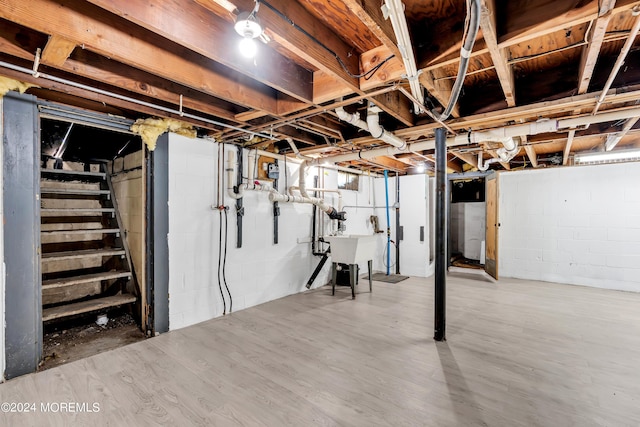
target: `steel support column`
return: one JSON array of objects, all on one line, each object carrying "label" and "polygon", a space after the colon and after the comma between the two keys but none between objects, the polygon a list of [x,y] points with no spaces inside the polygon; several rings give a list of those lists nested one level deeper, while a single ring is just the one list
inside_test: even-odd
[{"label": "steel support column", "polygon": [[434,328],[434,339],[437,341],[445,341],[445,321],[446,309],[446,279],[447,261],[446,257],[447,221],[447,162],[446,129],[439,128],[435,130],[436,142],[436,198],[435,221],[435,236],[436,240],[435,257],[435,289]]}]

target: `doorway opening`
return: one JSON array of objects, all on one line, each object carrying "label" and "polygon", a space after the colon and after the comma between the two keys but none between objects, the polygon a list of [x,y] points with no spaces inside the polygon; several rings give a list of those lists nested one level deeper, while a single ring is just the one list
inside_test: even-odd
[{"label": "doorway opening", "polygon": [[483,270],[485,265],[486,219],[485,178],[475,178],[473,179],[455,180],[451,181],[450,228],[449,240],[450,256],[450,265],[456,267]]},{"label": "doorway opening", "polygon": [[144,208],[145,194],[143,148],[140,138],[124,131],[77,121],[42,117],[40,121],[41,153],[40,187],[43,348],[41,370],[86,357],[143,339],[146,331],[145,288],[145,245]]}]

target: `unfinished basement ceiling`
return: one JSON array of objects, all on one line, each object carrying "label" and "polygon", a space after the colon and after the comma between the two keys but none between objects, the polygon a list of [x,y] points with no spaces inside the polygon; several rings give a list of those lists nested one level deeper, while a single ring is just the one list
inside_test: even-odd
[{"label": "unfinished basement ceiling", "polygon": [[[370,102],[381,108],[380,125],[408,143],[431,139],[439,125],[427,113],[415,114],[413,103],[399,88],[409,88],[396,34],[380,8],[384,0],[262,0],[256,15],[264,29],[266,43],[259,43],[255,59],[242,58],[237,47],[241,39],[232,27],[240,13],[254,10],[254,0],[181,0],[157,2],[122,0],[0,0],[0,74],[40,86],[29,90],[38,97],[128,117],[153,116],[180,118],[206,130],[217,139],[284,153],[291,148],[281,140],[290,136],[305,154],[326,156],[385,146],[383,142],[341,120],[334,111],[339,104],[364,119]],[[460,96],[447,123],[452,135],[541,120],[592,114],[608,77],[614,76],[610,91],[598,108],[600,112],[637,106],[640,92],[640,39],[628,37],[638,22],[639,0],[539,0],[531,1],[481,0],[482,19]],[[426,107],[438,114],[448,102],[458,70],[467,9],[465,0],[405,0],[404,8]],[[603,150],[608,134],[621,136],[615,149],[640,148],[640,122],[618,121],[518,138],[519,152],[508,162],[494,162],[490,168],[536,167],[571,163],[573,153]],[[405,173],[434,163],[432,149],[349,161],[341,164],[375,171],[387,169]],[[452,148],[448,163],[450,170],[459,172],[476,168],[479,154],[485,159],[497,156],[498,142],[484,142]],[[32,69],[40,48],[39,72],[105,91],[101,95],[85,88],[57,82],[15,69]],[[629,50],[622,67],[611,75],[625,42]],[[237,128],[263,135],[252,138]],[[365,78],[352,76],[369,72]]]}]

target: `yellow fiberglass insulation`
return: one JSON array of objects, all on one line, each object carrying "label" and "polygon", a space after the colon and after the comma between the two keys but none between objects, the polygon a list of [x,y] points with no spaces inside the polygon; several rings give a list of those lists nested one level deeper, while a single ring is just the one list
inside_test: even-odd
[{"label": "yellow fiberglass insulation", "polygon": [[3,97],[6,93],[10,91],[15,90],[19,91],[20,93],[24,93],[28,88],[36,86],[31,84],[22,82],[17,80],[1,76],[0,77],[0,97]]},{"label": "yellow fiberglass insulation", "polygon": [[131,130],[134,134],[140,135],[143,141],[147,146],[150,151],[154,150],[156,146],[157,138],[165,132],[172,132],[184,136],[192,138],[196,138],[196,131],[193,126],[177,120],[173,119],[147,118],[148,119],[139,119],[132,125]]}]

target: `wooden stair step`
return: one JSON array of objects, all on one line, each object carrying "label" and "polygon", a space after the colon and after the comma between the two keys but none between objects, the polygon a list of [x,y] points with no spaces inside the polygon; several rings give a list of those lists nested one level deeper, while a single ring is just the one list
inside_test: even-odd
[{"label": "wooden stair step", "polygon": [[49,175],[49,176],[62,178],[83,179],[90,178],[105,179],[106,175],[104,172],[97,172],[77,171],[54,169],[41,169],[41,175]]},{"label": "wooden stair step", "polygon": [[133,295],[129,294],[123,294],[107,297],[99,298],[81,302],[63,305],[42,310],[42,319],[44,322],[52,320],[90,312],[131,303],[135,302],[137,298]]},{"label": "wooden stair step", "polygon": [[43,290],[63,287],[86,283],[123,278],[129,278],[132,276],[132,272],[123,271],[112,271],[108,272],[103,272],[76,276],[65,278],[51,279],[42,281]]},{"label": "wooden stair step", "polygon": [[110,256],[125,255],[125,250],[117,248],[108,248],[104,249],[95,249],[72,251],[58,252],[42,253],[41,258],[42,262],[49,261],[55,261],[84,258],[93,257],[101,257]]},{"label": "wooden stair step", "polygon": [[107,190],[78,189],[70,188],[51,188],[41,187],[41,194],[69,195],[83,195],[92,196],[109,195],[111,191]]},{"label": "wooden stair step", "polygon": [[111,229],[103,228],[99,228],[97,229],[79,229],[63,230],[59,230],[41,231],[41,236],[51,236],[68,235],[91,234],[115,234],[120,232],[120,229],[115,228]]},{"label": "wooden stair step", "polygon": [[42,208],[41,211],[42,214],[56,214],[60,215],[77,214],[84,213],[82,214],[93,213],[100,213],[98,214],[107,213],[114,213],[116,209],[112,208]]}]

